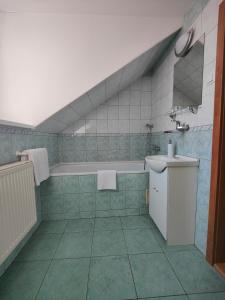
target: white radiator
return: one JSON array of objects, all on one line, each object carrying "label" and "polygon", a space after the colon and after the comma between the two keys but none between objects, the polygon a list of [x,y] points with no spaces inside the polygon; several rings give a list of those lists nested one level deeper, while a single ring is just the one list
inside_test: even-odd
[{"label": "white radiator", "polygon": [[5,260],[29,231],[36,222],[37,220],[34,183],[33,168],[32,162],[17,162],[0,167],[0,264]]}]

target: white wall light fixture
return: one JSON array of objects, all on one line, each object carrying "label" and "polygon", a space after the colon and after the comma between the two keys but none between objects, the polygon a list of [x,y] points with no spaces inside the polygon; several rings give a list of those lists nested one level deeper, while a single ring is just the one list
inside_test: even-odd
[{"label": "white wall light fixture", "polygon": [[183,57],[188,53],[189,49],[190,46],[193,39],[194,33],[194,29],[192,28],[189,30],[181,36],[179,38],[176,43],[175,47],[174,48],[175,55],[178,57]]}]

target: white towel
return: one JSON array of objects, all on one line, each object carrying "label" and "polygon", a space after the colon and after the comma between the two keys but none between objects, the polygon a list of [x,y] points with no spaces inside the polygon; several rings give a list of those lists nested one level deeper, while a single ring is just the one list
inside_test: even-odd
[{"label": "white towel", "polygon": [[48,156],[47,149],[45,148],[37,148],[35,149],[31,149],[25,150],[22,152],[28,155],[28,159],[32,161],[33,163],[34,168],[34,172],[35,182],[38,187],[42,181],[46,180],[49,176],[49,171]]},{"label": "white towel", "polygon": [[116,190],[116,171],[114,170],[102,170],[97,172],[97,184],[98,190]]}]

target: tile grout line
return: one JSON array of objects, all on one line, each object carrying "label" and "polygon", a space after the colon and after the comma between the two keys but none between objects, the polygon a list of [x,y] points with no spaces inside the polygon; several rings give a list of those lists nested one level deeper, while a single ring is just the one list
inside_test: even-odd
[{"label": "tile grout line", "polygon": [[[79,257],[74,257],[56,258],[52,259],[56,261],[65,260],[73,260],[86,259],[91,257],[89,256],[81,256]],[[104,255],[92,256],[92,258],[96,258],[113,257],[126,257],[128,255],[127,253],[125,254],[118,254]],[[139,253],[129,254],[131,256],[143,255],[158,254],[164,254],[163,252],[159,251],[156,251],[152,252],[147,252]],[[23,260],[16,262],[18,263],[31,262],[36,261],[34,262],[50,261],[47,259],[40,259],[36,260],[29,261]]]},{"label": "tile grout line", "polygon": [[88,299],[88,292],[89,288],[90,276],[91,264],[92,260],[93,244],[94,235],[95,223],[95,219],[97,218],[93,218],[93,221],[94,225],[93,223],[92,233],[91,248],[91,252],[89,260],[89,268],[88,272],[87,285],[86,296],[86,300]]},{"label": "tile grout line", "polygon": [[188,296],[197,295],[212,294],[224,294],[225,292],[225,290],[221,291],[211,291],[197,292],[187,293],[186,295]]},{"label": "tile grout line", "polygon": [[[154,237],[158,245],[161,250],[161,252],[144,253],[133,254],[135,255],[150,254],[150,255],[154,253],[159,253],[165,256],[166,259],[171,267],[172,270],[174,274],[181,286],[185,294],[179,294],[181,295],[185,295],[188,299],[188,294],[186,292],[177,275],[173,267],[169,261],[168,256],[167,258],[166,254],[163,249],[159,242],[155,237],[155,234]],[[136,289],[136,287],[133,274],[130,261],[130,255],[128,254],[128,258],[131,270],[132,275],[135,288],[136,294],[137,294],[137,298],[138,300],[138,295]],[[124,239],[125,237],[124,229],[125,230],[127,230],[127,228],[123,228],[122,226],[122,230],[124,234]],[[127,246],[126,240],[125,238],[125,242]],[[153,231],[152,229],[155,229],[153,228],[150,229]],[[127,247],[127,251],[128,253],[128,248]],[[132,253],[131,255],[133,255]]]},{"label": "tile grout line", "polygon": [[69,221],[66,221],[64,230],[63,231],[61,234],[61,238],[60,236],[58,243],[51,259],[50,258],[50,262],[45,274],[43,278],[36,294],[34,298],[36,300],[43,284],[47,274],[53,262],[54,258],[55,255],[57,250],[58,250],[59,245],[62,239],[65,232],[67,223]]},{"label": "tile grout line", "polygon": [[122,221],[120,216],[120,221],[123,234],[125,244],[127,253],[126,257],[127,257],[129,264],[131,273],[134,286],[136,297],[136,299],[138,299],[138,295],[137,290],[135,283],[134,277],[132,269],[130,260],[128,250],[128,248],[125,235],[124,229],[122,225]]},{"label": "tile grout line", "polygon": [[163,247],[165,246],[161,245],[160,241],[158,239],[156,231],[158,230],[159,231],[157,228],[152,228],[152,231],[155,239],[162,250],[162,253],[166,255],[166,254],[171,253],[177,252],[181,252],[186,251],[184,252],[194,251],[198,250],[194,244],[192,245],[195,246],[196,249],[187,249],[183,248],[177,249],[172,249],[172,248],[167,250],[167,249],[165,248],[169,246]]},{"label": "tile grout line", "polygon": [[[136,292],[136,288],[133,274],[131,266],[130,257],[137,255],[147,254],[160,253],[160,252],[141,253],[131,254],[128,253],[128,248],[125,235],[127,229],[129,232],[130,228],[122,227],[122,217],[118,217],[121,227],[120,229],[103,230],[106,231],[117,231],[121,230],[123,234],[124,239],[127,250],[127,254],[121,255],[108,255],[96,256],[92,256],[93,252],[93,247],[94,233],[100,231],[94,231],[95,227],[95,222],[97,218],[85,218],[93,222],[93,226],[91,232],[92,232],[91,249],[91,257],[80,257],[72,258],[74,257],[68,258],[60,258],[58,259],[54,257],[59,247],[59,243],[62,241],[63,236],[66,232],[66,228],[69,221],[65,221],[65,225],[64,229],[61,233],[53,232],[44,232],[44,234],[52,234],[59,235],[59,241],[54,252],[52,259],[44,259],[25,261],[27,260],[17,261],[20,262],[45,261],[49,261],[49,266],[44,274],[39,287],[36,295],[34,295],[34,299],[38,299],[37,298],[45,280],[47,274],[51,266],[53,261],[60,260],[74,259],[89,258],[90,260],[89,265],[89,269],[87,283],[87,287],[86,298],[87,300],[88,290],[89,278],[90,272],[91,260],[96,257],[109,257],[113,256],[122,257],[128,257],[129,262],[133,281]],[[164,255],[177,279],[185,293],[186,294],[179,294],[185,296],[189,299],[190,295],[200,295],[208,293],[213,294],[219,294],[225,291],[212,291],[198,292],[190,293],[186,292],[174,269],[172,264],[168,258],[169,252],[164,252],[162,249],[162,253]],[[160,243],[159,243],[158,239],[154,238],[159,246],[161,250],[162,248]],[[184,250],[175,250],[171,252],[178,252]],[[143,230],[147,228],[141,227],[136,227]],[[136,299],[149,299],[147,298],[133,298]],[[163,298],[168,296],[160,296]],[[149,228],[150,231],[154,228]],[[194,250],[199,252],[199,249]],[[173,296],[180,296],[178,295],[170,295]],[[83,230],[78,232],[84,232]],[[184,251],[190,251],[189,249]],[[156,296],[152,299],[157,298]],[[87,230],[84,231],[87,232]],[[105,218],[108,219],[110,218]],[[137,296],[137,291],[136,294]]]},{"label": "tile grout line", "polygon": [[181,286],[186,296],[188,295],[184,287],[183,286],[182,282],[181,281],[176,273],[176,272],[168,257],[167,258],[167,254],[165,251],[164,255],[172,270],[174,274]]},{"label": "tile grout line", "polygon": [[[177,298],[181,296],[185,296],[189,296],[188,295],[182,294],[177,295],[177,294],[175,295],[171,295],[167,296],[169,295],[164,296],[160,296],[160,300],[161,299],[165,299],[165,300],[171,297],[173,297]],[[159,298],[158,296],[153,296],[155,297],[149,297],[151,298],[147,297],[142,298],[144,297],[140,298],[137,299],[139,300],[148,300],[150,299],[155,300],[153,299],[158,300]],[[186,300],[188,300],[188,298],[186,297]]]}]

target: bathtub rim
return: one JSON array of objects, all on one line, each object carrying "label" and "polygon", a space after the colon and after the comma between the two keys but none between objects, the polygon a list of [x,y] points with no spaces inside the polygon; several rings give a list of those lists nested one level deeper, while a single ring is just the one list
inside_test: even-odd
[{"label": "bathtub rim", "polygon": [[[97,171],[95,172],[65,172],[67,173],[62,172],[52,173],[53,170],[57,167],[59,167],[63,165],[76,165],[80,166],[88,164],[107,163],[107,164],[120,163],[138,163],[143,162],[143,167],[144,165],[144,160],[139,160],[137,161],[113,161],[107,162],[109,161],[93,162],[75,162],[63,163],[63,162],[56,164],[50,168],[50,176],[71,176],[76,175],[74,176],[82,175],[97,175]],[[147,173],[150,171],[142,169],[144,170],[125,171],[117,171],[118,174],[132,174]]]}]

